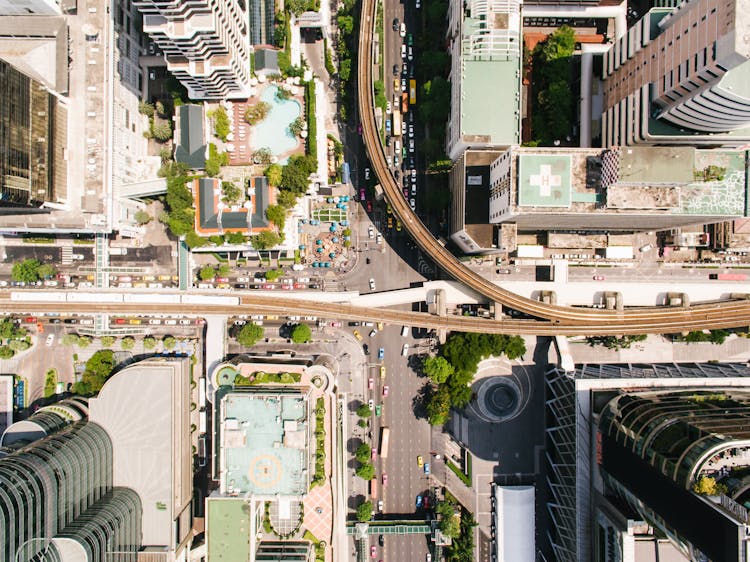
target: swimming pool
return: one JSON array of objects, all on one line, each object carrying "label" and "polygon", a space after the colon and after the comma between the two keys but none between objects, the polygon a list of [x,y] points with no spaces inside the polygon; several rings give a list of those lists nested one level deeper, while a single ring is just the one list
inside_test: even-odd
[{"label": "swimming pool", "polygon": [[[253,151],[263,148],[268,148],[274,156],[279,157],[296,148],[299,144],[299,139],[289,133],[288,127],[295,119],[301,115],[301,106],[295,99],[282,100],[276,99],[277,86],[269,86],[263,92],[260,99],[270,104],[271,109],[265,119],[252,128],[250,143]],[[285,163],[286,158],[279,158],[280,163]]]}]

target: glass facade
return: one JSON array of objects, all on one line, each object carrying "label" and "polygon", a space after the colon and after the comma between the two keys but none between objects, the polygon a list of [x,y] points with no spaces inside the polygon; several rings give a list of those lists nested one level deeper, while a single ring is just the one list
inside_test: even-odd
[{"label": "glass facade", "polygon": [[140,545],[141,505],[136,493],[128,489],[112,489],[112,446],[109,436],[99,425],[85,421],[78,421],[60,428],[54,433],[17,450],[0,460],[0,559],[9,561],[59,558],[52,540],[57,537],[75,539],[89,555],[90,561],[119,560],[135,560],[135,553]]},{"label": "glass facade", "polygon": [[53,186],[53,154],[52,147],[54,116],[54,97],[40,84],[0,59],[0,207],[35,207],[52,198]]},{"label": "glass facade", "polygon": [[248,0],[249,4],[249,19],[250,45],[274,45],[274,21],[275,13],[274,0]]}]

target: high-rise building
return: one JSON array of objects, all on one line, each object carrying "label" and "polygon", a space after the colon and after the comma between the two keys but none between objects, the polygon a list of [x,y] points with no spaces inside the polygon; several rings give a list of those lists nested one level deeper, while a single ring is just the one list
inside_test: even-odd
[{"label": "high-rise building", "polygon": [[[40,207],[44,202],[52,200],[65,189],[65,166],[61,151],[66,147],[58,145],[56,135],[59,125],[57,100],[41,83],[0,59],[0,214],[30,212]],[[56,173],[58,166],[62,167],[62,173]]]},{"label": "high-rise building", "polygon": [[0,441],[0,560],[9,562],[25,560],[76,560],[84,562],[136,562],[144,557],[152,562],[185,561],[192,532],[192,458],[190,438],[190,364],[186,357],[138,362],[121,370],[110,378],[95,398],[71,398],[40,409],[31,416],[8,427]]},{"label": "high-rise building", "polygon": [[521,29],[521,0],[468,0],[451,0],[449,9],[447,33],[451,52],[451,115],[446,131],[446,152],[453,161],[467,148],[500,148],[520,143],[521,119],[521,98],[520,94],[522,58]]},{"label": "high-rise building", "polygon": [[249,17],[246,1],[242,0],[134,0],[133,4],[143,13],[143,30],[150,35],[166,58],[168,69],[187,88],[190,99],[216,99],[248,97],[250,70]]},{"label": "high-rise building", "polygon": [[0,16],[50,15],[61,15],[60,0],[0,0]]},{"label": "high-rise building", "polygon": [[554,369],[546,377],[547,458],[548,510],[551,521],[548,539],[558,561],[637,562],[636,552],[661,552],[667,560],[745,561],[749,530],[744,474],[750,466],[747,418],[750,411],[750,368],[743,364],[688,364],[581,365],[571,372]]},{"label": "high-rise building", "polygon": [[604,56],[604,100],[602,120],[602,142],[604,146],[629,145],[643,143],[737,146],[750,142],[750,45],[746,40],[747,20],[750,0],[688,0],[675,7],[661,7],[653,9],[616,41]]}]

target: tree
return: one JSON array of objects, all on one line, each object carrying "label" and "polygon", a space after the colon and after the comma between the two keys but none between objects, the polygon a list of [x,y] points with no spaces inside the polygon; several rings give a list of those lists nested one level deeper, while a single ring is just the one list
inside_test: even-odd
[{"label": "tree", "polygon": [[264,337],[264,331],[263,327],[253,323],[248,323],[241,328],[236,337],[237,342],[246,347],[250,347],[256,344],[258,341]]},{"label": "tree", "polygon": [[134,217],[136,221],[139,225],[144,225],[149,223],[152,219],[150,214],[143,210],[139,210],[135,213]]},{"label": "tree", "polygon": [[355,453],[355,457],[358,462],[363,463],[368,462],[371,458],[371,448],[368,443],[362,442],[358,447]]},{"label": "tree", "polygon": [[356,410],[356,414],[361,418],[368,418],[372,415],[372,411],[370,409],[368,405],[363,403]]},{"label": "tree", "polygon": [[11,275],[12,280],[27,283],[36,282],[39,278],[38,271],[41,263],[35,259],[27,259],[25,260],[14,264],[12,268]]},{"label": "tree", "polygon": [[295,119],[295,120],[291,122],[288,128],[290,134],[295,137],[300,135],[304,129],[306,123],[304,118],[300,116]]},{"label": "tree", "polygon": [[164,120],[160,120],[157,122],[155,122],[152,128],[152,133],[155,139],[159,141],[164,142],[172,138],[172,129],[169,121]]},{"label": "tree", "polygon": [[441,385],[438,389],[431,394],[428,399],[426,405],[426,410],[428,421],[431,425],[441,426],[445,424],[448,420],[451,404],[451,397],[447,387]]},{"label": "tree", "polygon": [[150,336],[148,336],[143,339],[143,343],[144,349],[148,350],[152,350],[156,348],[157,344],[157,342],[155,338]]},{"label": "tree", "polygon": [[217,268],[217,276],[222,277],[227,277],[229,274],[231,270],[228,264],[224,263],[221,263]]},{"label": "tree", "polygon": [[336,19],[339,31],[343,34],[346,35],[352,34],[354,23],[353,17],[349,15],[339,15]]},{"label": "tree", "polygon": [[207,265],[202,267],[199,271],[199,277],[201,281],[211,281],[217,276],[214,269],[211,265]]},{"label": "tree", "polygon": [[143,101],[139,103],[139,107],[138,109],[141,114],[149,117],[153,117],[154,113],[154,108],[153,104]]},{"label": "tree", "polygon": [[12,319],[5,317],[0,322],[0,339],[5,340],[20,338],[26,337],[27,331],[23,328],[18,327]]},{"label": "tree", "polygon": [[185,234],[185,242],[190,249],[204,246],[209,243],[207,240],[199,235],[193,229]]},{"label": "tree", "polygon": [[79,338],[77,334],[67,333],[69,334],[64,334],[61,339],[62,344],[68,346],[77,345],[78,341]]},{"label": "tree", "polygon": [[446,501],[441,501],[437,503],[436,511],[441,517],[438,526],[443,534],[453,539],[457,538],[460,534],[460,515],[456,512],[456,508],[453,503]]},{"label": "tree", "polygon": [[709,338],[708,338],[710,342],[716,345],[720,345],[723,344],[729,335],[729,331],[722,329],[717,329],[715,330],[710,330]]},{"label": "tree", "polygon": [[521,357],[525,354],[526,348],[524,340],[519,336],[511,336],[508,340],[505,346],[504,352],[507,358],[511,360]]},{"label": "tree", "polygon": [[299,323],[294,326],[291,331],[290,336],[293,342],[298,344],[305,343],[309,342],[312,337],[312,332],[310,328],[307,324],[303,323]]},{"label": "tree", "polygon": [[111,347],[115,342],[116,340],[117,339],[113,336],[101,336],[100,340],[102,347],[107,348]]},{"label": "tree", "polygon": [[260,165],[270,165],[273,155],[273,154],[269,148],[265,147],[261,147],[254,152],[252,158],[253,163]]},{"label": "tree", "polygon": [[13,351],[18,352],[25,351],[31,347],[31,343],[26,339],[14,339],[9,342],[9,346]]},{"label": "tree", "polygon": [[87,336],[79,336],[77,342],[78,347],[82,349],[84,349],[88,347],[92,342],[92,341],[91,337]]},{"label": "tree", "polygon": [[423,363],[423,371],[435,384],[442,384],[454,371],[453,366],[443,357],[427,357]]},{"label": "tree", "polygon": [[357,506],[356,512],[357,520],[361,522],[366,522],[370,520],[372,516],[373,509],[373,505],[371,501],[368,500],[361,503]]},{"label": "tree", "polygon": [[282,173],[283,169],[280,164],[275,163],[270,165],[265,169],[264,173],[270,185],[274,187],[278,186],[281,182],[282,178]]},{"label": "tree", "polygon": [[265,278],[270,282],[274,282],[275,281],[283,275],[283,271],[279,269],[270,269],[272,270],[268,270],[265,274]]},{"label": "tree", "polygon": [[250,242],[253,247],[257,250],[265,250],[273,247],[281,243],[282,239],[278,234],[272,231],[262,231],[256,235],[251,237]]},{"label": "tree", "polygon": [[717,482],[713,477],[706,476],[702,476],[693,484],[692,489],[696,494],[703,495],[717,495],[724,494],[728,491],[726,486]]},{"label": "tree", "polygon": [[235,203],[239,201],[242,195],[242,190],[238,187],[232,182],[224,181],[222,184],[222,189],[223,195],[222,200],[224,203],[231,204]]},{"label": "tree", "polygon": [[291,209],[296,205],[297,199],[297,195],[291,191],[285,190],[280,190],[277,197],[277,201],[279,205],[286,209]]},{"label": "tree", "polygon": [[230,124],[228,116],[223,106],[219,105],[217,109],[213,111],[211,116],[213,118],[214,132],[217,138],[225,142],[230,132]]},{"label": "tree", "polygon": [[90,393],[95,393],[99,391],[111,373],[115,365],[114,351],[110,350],[99,350],[93,354],[91,358],[87,361],[84,372],[82,376],[82,381],[88,386]]},{"label": "tree", "polygon": [[224,159],[223,154],[219,153],[217,148],[213,143],[209,143],[209,156],[206,160],[205,165],[205,169],[206,173],[209,177],[213,177],[219,175],[221,166],[223,165]]},{"label": "tree", "polygon": [[285,224],[286,214],[286,209],[279,205],[269,205],[265,212],[266,217],[280,230],[283,230]]},{"label": "tree", "polygon": [[165,336],[162,341],[163,345],[166,350],[171,350],[175,347],[177,342],[175,338],[172,336]]},{"label": "tree", "polygon": [[0,359],[8,359],[12,358],[15,354],[15,352],[11,347],[7,346],[0,346]]},{"label": "tree", "polygon": [[245,121],[250,125],[255,125],[264,119],[270,111],[271,105],[266,102],[261,101],[253,105],[248,106],[244,114]]},{"label": "tree", "polygon": [[375,470],[373,465],[369,462],[361,464],[356,470],[355,474],[361,478],[365,480],[371,480],[375,475]]},{"label": "tree", "polygon": [[48,263],[42,263],[37,270],[37,274],[39,278],[45,279],[49,279],[57,275],[57,269],[52,265]]},{"label": "tree", "polygon": [[121,346],[123,350],[130,350],[134,349],[136,343],[134,338],[132,337],[126,337],[121,340]]},{"label": "tree", "polygon": [[281,186],[288,190],[297,194],[301,194],[306,192],[308,188],[310,174],[316,170],[317,166],[317,162],[308,156],[298,155],[294,155],[289,158],[288,164],[283,167]]}]

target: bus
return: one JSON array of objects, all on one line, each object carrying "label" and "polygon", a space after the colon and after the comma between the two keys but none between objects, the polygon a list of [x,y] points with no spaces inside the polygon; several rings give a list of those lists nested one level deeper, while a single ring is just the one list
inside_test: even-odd
[{"label": "bus", "polygon": [[402,130],[401,119],[401,115],[400,111],[396,108],[394,108],[392,114],[392,128],[391,135],[395,137],[400,136]]},{"label": "bus", "polygon": [[381,458],[386,459],[388,455],[389,439],[389,427],[382,427],[380,435],[380,450],[379,455],[380,453]]},{"label": "bus", "polygon": [[348,163],[344,162],[342,166],[342,183],[344,184],[348,184],[350,180],[350,168]]},{"label": "bus", "polygon": [[409,86],[409,102],[411,106],[416,105],[416,80],[414,79],[410,79]]},{"label": "bus", "polygon": [[709,274],[709,279],[716,280],[741,281],[747,280],[747,275],[739,273],[724,273],[722,274]]}]

